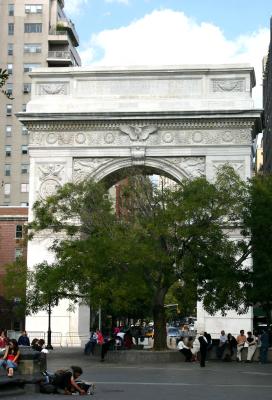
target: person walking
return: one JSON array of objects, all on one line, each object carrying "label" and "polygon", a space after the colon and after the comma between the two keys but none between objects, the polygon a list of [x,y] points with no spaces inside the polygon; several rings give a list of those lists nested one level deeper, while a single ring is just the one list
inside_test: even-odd
[{"label": "person walking", "polygon": [[267,358],[269,346],[269,336],[267,332],[265,331],[264,330],[260,336],[261,345],[260,346],[260,362],[263,364],[267,363]]},{"label": "person walking", "polygon": [[247,337],[246,341],[248,348],[247,358],[246,362],[252,362],[252,359],[254,354],[257,347],[257,344],[255,336],[254,336],[251,331],[247,332]]},{"label": "person walking", "polygon": [[199,337],[198,340],[200,344],[200,365],[201,367],[205,367],[205,364],[207,353],[208,342],[205,336],[204,337],[204,332],[201,332]]},{"label": "person walking", "polygon": [[244,330],[240,330],[240,335],[238,335],[236,339],[237,343],[237,361],[240,362],[241,362],[242,359],[241,354],[246,342],[246,335],[244,334]]}]

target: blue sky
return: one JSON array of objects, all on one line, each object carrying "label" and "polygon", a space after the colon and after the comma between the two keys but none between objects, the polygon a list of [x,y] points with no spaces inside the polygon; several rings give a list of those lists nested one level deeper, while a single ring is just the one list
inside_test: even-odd
[{"label": "blue sky", "polygon": [[257,79],[257,83],[254,95],[257,105],[261,105],[261,93],[262,59],[267,53],[270,35],[269,28],[272,11],[272,1],[264,0],[120,0],[65,0],[65,9],[67,14],[74,22],[80,38],[80,46],[79,50],[83,65],[154,65],[242,63],[248,63],[254,66]]},{"label": "blue sky", "polygon": [[[110,1],[102,0],[66,0],[67,9],[77,26],[82,42],[86,41],[92,33],[96,33],[105,29],[111,29],[130,24],[132,21],[140,18],[156,9],[171,9],[177,11],[182,11],[188,16],[193,18],[198,22],[210,22],[220,27],[224,32],[227,37],[231,39],[240,34],[256,31],[260,28],[268,28],[269,24],[269,19],[272,14],[272,0],[174,0],[127,0],[120,1],[114,0]],[[70,14],[70,3],[74,9]],[[77,8],[76,12],[73,11]]]}]

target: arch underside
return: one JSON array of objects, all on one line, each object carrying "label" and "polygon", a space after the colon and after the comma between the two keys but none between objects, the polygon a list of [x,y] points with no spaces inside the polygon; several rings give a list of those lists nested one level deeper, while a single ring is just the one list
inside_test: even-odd
[{"label": "arch underside", "polygon": [[90,177],[97,181],[103,180],[109,187],[126,177],[128,173],[131,174],[137,174],[141,173],[145,175],[151,175],[155,174],[167,177],[177,182],[181,182],[185,178],[190,178],[190,174],[183,169],[166,160],[162,159],[149,158],[147,157],[144,163],[139,165],[133,163],[130,158],[124,159],[114,159],[100,166],[91,173]]}]

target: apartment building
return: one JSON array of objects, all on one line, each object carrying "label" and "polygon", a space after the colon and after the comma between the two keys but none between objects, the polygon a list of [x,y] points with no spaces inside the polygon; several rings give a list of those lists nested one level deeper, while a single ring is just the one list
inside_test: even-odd
[{"label": "apartment building", "polygon": [[270,19],[270,42],[268,55],[263,59],[263,97],[264,119],[263,145],[263,171],[268,173],[272,173],[272,16]]},{"label": "apartment building", "polygon": [[26,105],[30,98],[31,90],[31,79],[28,74],[36,67],[65,67],[82,65],[76,48],[79,44],[79,39],[73,23],[66,16],[64,10],[64,0],[0,0],[0,68],[7,69],[10,75],[6,88],[13,100],[8,99],[4,95],[0,95],[0,127],[1,131],[0,140],[0,206],[28,206],[28,198],[29,166],[28,143],[28,132],[17,119],[15,113],[26,110]]}]

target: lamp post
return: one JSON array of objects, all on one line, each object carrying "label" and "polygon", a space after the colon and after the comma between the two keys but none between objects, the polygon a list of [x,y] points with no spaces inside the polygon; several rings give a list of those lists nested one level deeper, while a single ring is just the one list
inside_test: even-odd
[{"label": "lamp post", "polygon": [[51,344],[51,299],[48,304],[48,323],[47,340],[47,344],[46,349],[52,350],[53,348]]}]

